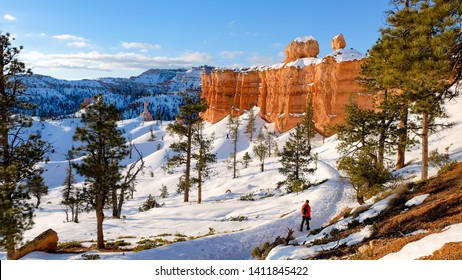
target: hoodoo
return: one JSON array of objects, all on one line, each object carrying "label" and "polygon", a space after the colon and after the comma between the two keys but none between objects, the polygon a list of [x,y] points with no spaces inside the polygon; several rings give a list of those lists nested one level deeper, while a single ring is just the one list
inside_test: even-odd
[{"label": "hoodoo", "polygon": [[333,38],[331,44],[333,52],[322,58],[317,58],[319,51],[319,44],[312,36],[298,37],[285,48],[286,59],[281,63],[270,66],[265,66],[239,70],[218,68],[202,73],[202,86],[203,96],[209,103],[210,107],[203,115],[204,119],[213,123],[217,122],[230,114],[239,115],[255,105],[261,108],[260,113],[262,118],[269,122],[274,122],[279,131],[284,132],[292,128],[301,121],[309,97],[313,98],[314,118],[315,125],[319,132],[329,136],[331,126],[343,123],[345,118],[344,107],[353,97],[362,108],[373,108],[373,101],[371,95],[362,88],[356,80],[360,73],[361,65],[364,59],[363,55],[354,49],[346,49],[346,45],[343,35],[339,34]]}]

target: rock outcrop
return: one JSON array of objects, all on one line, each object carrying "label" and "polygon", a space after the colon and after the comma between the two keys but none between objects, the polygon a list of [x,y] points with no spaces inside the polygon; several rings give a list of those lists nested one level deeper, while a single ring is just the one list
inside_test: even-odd
[{"label": "rock outcrop", "polygon": [[149,112],[148,107],[148,102],[146,101],[144,101],[144,109],[142,113],[141,112],[140,117],[145,121],[153,121],[153,118],[151,113]]},{"label": "rock outcrop", "polygon": [[15,252],[11,258],[15,260],[19,259],[28,254],[34,251],[52,252],[56,252],[57,248],[58,240],[58,236],[56,232],[51,229],[49,229],[39,235],[31,241],[27,243]]},{"label": "rock outcrop", "polygon": [[319,45],[317,41],[313,37],[309,36],[305,36],[303,37],[299,37],[292,41],[285,49],[286,58],[284,62],[286,63],[292,61],[302,58],[316,58],[319,53]]},{"label": "rock outcrop", "polygon": [[332,39],[331,45],[333,50],[336,51],[340,49],[344,49],[346,47],[346,43],[344,39],[343,34],[340,34],[336,36]]},{"label": "rock outcrop", "polygon": [[310,37],[301,37],[307,40],[294,40],[286,49],[287,58],[282,63],[271,66],[243,70],[225,69],[216,69],[202,73],[202,86],[203,96],[208,100],[210,107],[203,115],[206,120],[215,123],[231,113],[239,115],[254,105],[260,106],[260,116],[267,121],[276,123],[277,129],[282,132],[289,130],[301,121],[309,96],[313,97],[313,105],[315,113],[314,120],[319,133],[326,135],[332,134],[330,128],[334,125],[343,123],[345,118],[344,107],[353,97],[359,105],[366,108],[373,108],[372,98],[357,82],[363,58],[362,54],[352,49],[343,49],[346,45],[343,36],[338,35],[332,42],[333,52],[323,58],[315,58],[319,51],[318,43]]}]

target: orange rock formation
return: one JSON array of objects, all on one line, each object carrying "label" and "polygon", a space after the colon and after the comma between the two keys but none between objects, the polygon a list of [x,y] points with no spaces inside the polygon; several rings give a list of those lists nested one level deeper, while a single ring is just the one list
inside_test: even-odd
[{"label": "orange rock formation", "polygon": [[318,43],[310,37],[302,37],[295,40],[286,47],[286,53],[287,57],[283,63],[271,66],[244,70],[220,69],[202,73],[202,85],[203,97],[208,100],[210,107],[203,115],[204,119],[214,123],[226,117],[230,112],[237,116],[254,105],[260,106],[260,116],[267,121],[276,123],[277,129],[282,132],[289,130],[302,120],[308,96],[312,96],[315,114],[314,121],[319,132],[326,135],[330,134],[330,129],[333,125],[343,123],[345,118],[344,105],[348,103],[351,98],[355,98],[359,105],[366,108],[373,108],[371,96],[365,92],[356,81],[359,74],[363,56],[358,52],[352,49],[348,50],[344,49],[346,45],[341,33],[333,39],[332,44],[334,52],[323,58],[315,58],[319,51]]}]

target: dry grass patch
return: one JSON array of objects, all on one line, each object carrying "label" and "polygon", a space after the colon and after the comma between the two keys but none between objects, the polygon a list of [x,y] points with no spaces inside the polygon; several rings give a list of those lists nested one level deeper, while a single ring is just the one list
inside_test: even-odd
[{"label": "dry grass patch", "polygon": [[443,247],[438,250],[434,251],[432,255],[420,258],[420,259],[425,260],[462,260],[462,242],[449,242],[451,243],[446,243]]}]

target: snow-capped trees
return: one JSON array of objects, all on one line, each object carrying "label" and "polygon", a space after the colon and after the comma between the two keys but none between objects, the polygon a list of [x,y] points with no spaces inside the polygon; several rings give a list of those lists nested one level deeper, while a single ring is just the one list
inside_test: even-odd
[{"label": "snow-capped trees", "polygon": [[8,33],[4,34],[0,33],[0,245],[6,247],[8,259],[12,259],[24,232],[33,225],[33,207],[28,201],[31,184],[40,183],[38,193],[42,194],[45,188],[42,177],[43,170],[36,165],[44,161],[46,152],[49,147],[45,142],[41,141],[39,135],[33,133],[29,134],[24,133],[32,124],[31,119],[21,114],[17,114],[15,110],[31,108],[31,104],[20,101],[25,89],[20,80],[20,76],[31,74],[30,70],[26,70],[25,65],[17,59],[23,47],[11,47],[12,39]]},{"label": "snow-capped trees", "polygon": [[75,149],[75,154],[79,156],[84,156],[82,162],[74,165],[77,172],[85,177],[85,182],[86,186],[83,190],[83,194],[85,201],[95,209],[97,224],[97,245],[99,249],[105,248],[104,241],[103,228],[104,214],[103,210],[114,189],[119,187],[119,182],[122,177],[120,171],[122,167],[120,163],[123,158],[128,155],[128,149],[125,144],[125,139],[122,134],[122,131],[117,128],[116,120],[119,120],[119,111],[111,104],[106,105],[101,95],[95,98],[94,103],[86,107],[85,111],[82,115],[82,122],[86,125],[77,128],[73,138],[75,142],[79,140],[82,144]]}]

